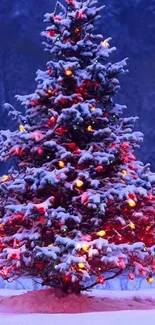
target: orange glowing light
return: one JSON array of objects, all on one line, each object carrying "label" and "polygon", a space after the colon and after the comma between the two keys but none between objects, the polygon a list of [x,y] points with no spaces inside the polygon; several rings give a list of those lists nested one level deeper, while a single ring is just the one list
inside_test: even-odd
[{"label": "orange glowing light", "polygon": [[102,42],[102,46],[106,47],[107,48],[110,46],[108,40],[107,39]]},{"label": "orange glowing light", "polygon": [[87,128],[88,131],[91,132],[93,131],[92,126],[90,124]]},{"label": "orange glowing light", "polygon": [[106,231],[102,230],[98,232],[97,231],[97,235],[100,237],[104,237],[106,235]]},{"label": "orange glowing light", "polygon": [[9,180],[9,176],[7,175],[3,175],[2,178],[3,183],[4,182],[8,180]]},{"label": "orange glowing light", "polygon": [[92,111],[96,110],[96,106],[94,104],[91,108],[91,112]]},{"label": "orange glowing light", "polygon": [[89,246],[85,244],[85,245],[82,246],[82,250],[86,252],[88,252],[89,248]]},{"label": "orange glowing light", "polygon": [[65,72],[65,73],[67,77],[71,77],[73,74],[71,69],[67,69]]},{"label": "orange glowing light", "polygon": [[148,283],[152,284],[153,282],[153,278],[152,277],[148,277],[147,280]]},{"label": "orange glowing light", "polygon": [[78,267],[81,269],[84,269],[85,268],[85,264],[83,263],[78,263]]},{"label": "orange glowing light", "polygon": [[133,222],[129,222],[131,223],[129,224],[131,229],[133,229],[134,231],[135,227],[135,224]]},{"label": "orange glowing light", "polygon": [[136,202],[132,199],[130,199],[129,198],[128,203],[130,207],[135,207],[136,206]]},{"label": "orange glowing light", "polygon": [[83,184],[83,181],[79,180],[76,181],[76,186],[79,188],[83,186],[84,182]]},{"label": "orange glowing light", "polygon": [[60,162],[58,164],[60,168],[63,168],[65,165],[66,164],[62,161],[58,161]]},{"label": "orange glowing light", "polygon": [[19,131],[22,132],[25,130],[25,129],[23,125],[20,125],[19,127]]}]

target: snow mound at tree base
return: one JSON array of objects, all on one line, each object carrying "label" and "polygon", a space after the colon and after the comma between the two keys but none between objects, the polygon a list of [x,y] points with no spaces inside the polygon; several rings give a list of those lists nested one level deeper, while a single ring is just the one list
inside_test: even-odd
[{"label": "snow mound at tree base", "polygon": [[91,293],[90,295],[88,294],[76,295],[72,294],[61,298],[56,297],[52,289],[42,289],[44,290],[32,291],[20,295],[16,295],[9,297],[0,296],[0,313],[35,313],[50,314],[65,313],[72,314],[76,313],[99,312],[103,311],[138,310],[142,310],[155,309],[155,297],[136,296],[128,296],[124,299],[123,295],[119,297],[115,297],[115,292],[114,294],[114,298],[106,296],[96,297]]}]

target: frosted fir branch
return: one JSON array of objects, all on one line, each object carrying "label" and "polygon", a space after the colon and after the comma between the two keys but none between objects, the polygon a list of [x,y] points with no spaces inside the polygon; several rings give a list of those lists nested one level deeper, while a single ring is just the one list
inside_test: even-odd
[{"label": "frosted fir branch", "polygon": [[58,1],[57,0],[56,5],[54,11],[54,15],[56,15],[58,9],[61,8],[64,12],[65,15],[66,13],[66,9],[63,4],[62,4]]},{"label": "frosted fir branch", "polygon": [[13,119],[11,120],[16,120],[20,123],[24,120],[25,120],[24,116],[21,115],[21,112],[16,110],[11,104],[7,103],[5,103],[3,107],[4,107],[4,109],[8,111],[8,116],[9,116]]},{"label": "frosted fir branch", "polygon": [[[105,278],[104,277],[104,282],[115,278],[120,275],[122,275],[120,274],[124,271],[121,269],[112,276]],[[81,288],[80,292],[81,291],[85,291],[90,289],[99,284],[99,282],[97,281],[92,284],[88,286]]]}]

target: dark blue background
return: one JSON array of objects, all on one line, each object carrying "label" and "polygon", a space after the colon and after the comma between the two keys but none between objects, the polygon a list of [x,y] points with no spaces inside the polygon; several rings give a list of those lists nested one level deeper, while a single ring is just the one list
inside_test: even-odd
[{"label": "dark blue background", "polygon": [[[121,78],[121,91],[116,99],[119,103],[128,105],[128,109],[125,114],[129,116],[132,115],[139,115],[139,120],[136,124],[136,129],[142,131],[146,137],[137,155],[143,162],[151,162],[152,169],[155,170],[155,101],[155,0],[99,0],[100,4],[106,4],[98,30],[106,37],[111,36],[113,40],[111,44],[117,46],[117,51],[112,56],[111,61],[120,60],[125,57],[129,57],[128,63],[130,72],[126,76]],[[13,122],[8,120],[7,114],[2,107],[5,101],[19,107],[14,98],[15,94],[25,94],[32,93],[35,88],[35,73],[38,68],[44,69],[47,58],[47,54],[43,52],[43,48],[41,41],[40,33],[45,27],[43,23],[43,15],[47,12],[52,12],[55,4],[55,0],[1,0],[0,3],[0,128],[13,128]],[[5,172],[7,166],[3,165],[1,171]]]}]

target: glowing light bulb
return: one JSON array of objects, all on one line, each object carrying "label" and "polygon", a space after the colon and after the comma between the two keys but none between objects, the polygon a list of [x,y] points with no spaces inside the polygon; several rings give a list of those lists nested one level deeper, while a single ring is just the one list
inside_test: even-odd
[{"label": "glowing light bulb", "polygon": [[106,39],[101,43],[102,45],[103,46],[107,48],[110,46],[108,40]]},{"label": "glowing light bulb", "polygon": [[125,170],[122,171],[123,176],[126,176],[127,175],[127,171]]},{"label": "glowing light bulb", "polygon": [[48,89],[47,92],[49,95],[53,93],[53,90],[52,89]]},{"label": "glowing light bulb", "polygon": [[102,276],[98,276],[100,277],[96,277],[98,278],[96,279],[98,283],[103,284],[104,282],[104,277]]},{"label": "glowing light bulb", "polygon": [[80,30],[77,26],[77,28],[75,28],[74,32],[76,33],[74,34],[78,34],[80,31]]},{"label": "glowing light bulb", "polygon": [[19,127],[19,131],[22,132],[25,130],[25,129],[23,125],[20,125]]},{"label": "glowing light bulb", "polygon": [[129,222],[131,223],[129,224],[131,229],[133,229],[134,231],[135,227],[135,224],[133,222]]},{"label": "glowing light bulb", "polygon": [[84,269],[85,268],[85,264],[83,263],[78,263],[78,267],[81,269]]},{"label": "glowing light bulb", "polygon": [[91,112],[92,111],[96,110],[96,106],[94,104],[91,108]]},{"label": "glowing light bulb", "polygon": [[130,199],[129,198],[128,203],[130,207],[135,207],[136,206],[136,202],[132,199]]},{"label": "glowing light bulb", "polygon": [[133,273],[129,273],[128,276],[130,280],[134,280],[135,277]]},{"label": "glowing light bulb", "polygon": [[49,244],[48,247],[50,247],[54,246],[53,242],[52,244]]},{"label": "glowing light bulb", "polygon": [[9,176],[7,175],[3,175],[2,178],[3,183],[4,182],[8,180],[9,178]]},{"label": "glowing light bulb", "polygon": [[76,186],[79,188],[83,186],[84,182],[83,184],[83,181],[79,180],[76,181]]},{"label": "glowing light bulb", "polygon": [[54,37],[55,36],[55,32],[56,31],[52,30],[48,32],[48,34],[50,37]]},{"label": "glowing light bulb", "polygon": [[62,161],[58,161],[60,162],[58,164],[60,168],[63,168],[65,165],[66,164]]},{"label": "glowing light bulb", "polygon": [[97,235],[100,237],[104,237],[106,235],[106,231],[102,230],[98,232],[97,231]]},{"label": "glowing light bulb", "polygon": [[67,69],[65,72],[65,73],[67,77],[71,77],[73,74],[71,69]]},{"label": "glowing light bulb", "polygon": [[90,124],[87,128],[88,131],[91,132],[93,131],[92,126]]},{"label": "glowing light bulb", "polygon": [[88,252],[89,248],[89,246],[85,244],[82,246],[82,250],[86,252]]},{"label": "glowing light bulb", "polygon": [[150,284],[154,283],[153,282],[153,280],[152,276],[151,276],[147,278],[147,282]]},{"label": "glowing light bulb", "polygon": [[101,172],[103,171],[103,167],[104,166],[100,165],[96,167],[96,171],[100,173]]}]

